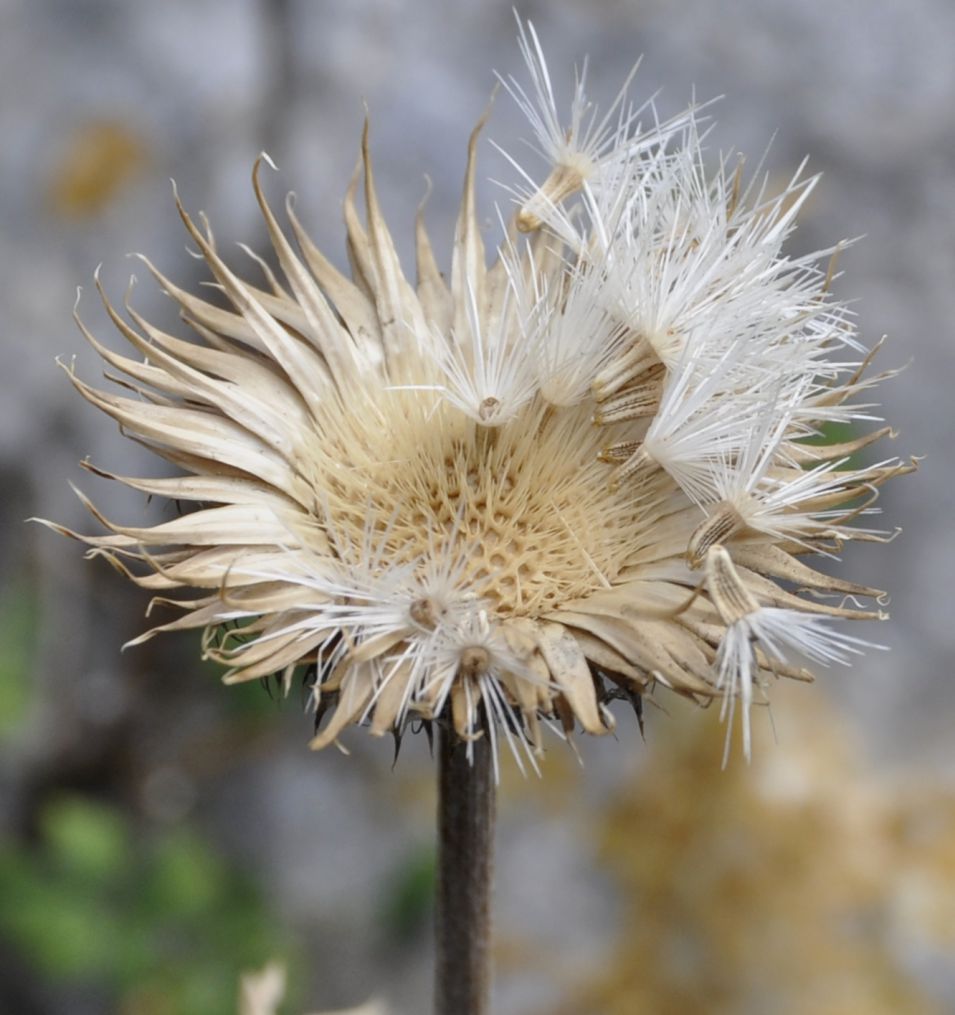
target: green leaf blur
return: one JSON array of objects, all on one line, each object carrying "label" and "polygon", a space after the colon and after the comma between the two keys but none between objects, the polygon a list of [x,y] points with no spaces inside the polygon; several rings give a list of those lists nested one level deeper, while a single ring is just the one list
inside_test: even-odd
[{"label": "green leaf blur", "polygon": [[6,904],[0,910],[0,932],[23,958],[45,975],[60,982],[94,982],[107,988],[125,1015],[164,1013],[179,1015],[232,1015],[239,973],[275,956],[294,960],[288,941],[268,912],[254,883],[222,858],[195,830],[182,826],[149,833],[132,828],[115,807],[74,796],[52,799],[41,815],[39,844],[30,850],[9,845],[0,848],[0,892]]},{"label": "green leaf blur", "polygon": [[28,708],[31,686],[28,680],[36,637],[36,593],[32,585],[21,575],[9,582],[0,600],[0,719],[0,739],[5,738],[19,725]]}]

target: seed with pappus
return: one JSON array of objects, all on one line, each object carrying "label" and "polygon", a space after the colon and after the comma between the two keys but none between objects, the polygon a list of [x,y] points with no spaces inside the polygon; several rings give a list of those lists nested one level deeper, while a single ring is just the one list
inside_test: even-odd
[{"label": "seed with pappus", "polygon": [[[378,202],[365,124],[359,168],[344,205],[350,275],[315,247],[288,201],[283,224],[264,194],[260,159],[252,181],[279,267],[250,282],[226,262],[203,216],[198,224],[176,198],[182,221],[229,305],[227,310],[187,292],[145,261],[192,331],[189,339],[165,333],[127,305],[124,316],[102,294],[109,316],[136,355],[120,354],[80,327],[123,385],[105,392],[69,373],[79,393],[179,471],[175,478],[106,477],[195,508],[149,528],[116,524],[86,502],[107,535],[73,535],[180,613],[149,632],[204,628],[203,654],[227,667],[227,683],[306,671],[320,724],[311,746],[332,744],[354,723],[379,736],[421,721],[445,723],[467,742],[484,735],[536,768],[545,726],[562,736],[612,731],[611,698],[639,698],[657,684],[702,703],[720,698],[730,737],[734,713],[741,715],[744,752],[750,754],[750,710],[777,676],[803,677],[803,662],[847,664],[870,644],[847,632],[845,621],[885,617],[858,604],[883,593],[825,573],[805,558],[834,558],[846,541],[890,538],[869,524],[881,483],[913,467],[892,457],[859,466],[859,452],[887,436],[867,395],[876,382],[849,309],[829,292],[839,246],[797,258],[783,252],[800,208],[818,181],[799,170],[778,193],[736,161],[704,152],[705,112],[695,107],[667,121],[629,98],[630,77],[605,112],[591,104],[582,68],[566,116],[559,108],[538,39],[530,24],[518,27],[528,77],[501,81],[531,123],[533,146],[547,164],[540,175],[511,157],[515,173],[497,251],[487,259],[474,196],[480,123],[471,137],[448,277],[437,267],[421,212],[416,225],[416,278],[405,276]],[[818,441],[832,424],[852,424],[853,439],[837,444]]]}]

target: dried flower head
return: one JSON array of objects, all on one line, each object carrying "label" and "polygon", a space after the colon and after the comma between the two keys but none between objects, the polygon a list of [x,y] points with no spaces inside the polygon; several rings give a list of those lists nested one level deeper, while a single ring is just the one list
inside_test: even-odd
[{"label": "dried flower head", "polygon": [[[635,704],[656,683],[703,703],[719,697],[730,719],[739,702],[748,756],[750,707],[774,676],[805,676],[799,661],[846,663],[867,644],[837,628],[837,621],[884,617],[855,602],[882,593],[817,571],[800,558],[817,553],[832,558],[847,539],[885,540],[886,534],[853,524],[871,515],[878,486],[911,467],[892,458],[860,466],[857,454],[890,431],[855,432],[855,424],[875,419],[872,404],[852,401],[875,384],[848,309],[829,293],[835,248],[797,259],[782,252],[798,211],[817,180],[797,174],[777,195],[724,160],[709,171],[696,110],[661,124],[651,103],[634,108],[624,86],[606,116],[598,116],[579,74],[568,119],[560,117],[538,38],[529,24],[519,29],[532,87],[503,82],[529,119],[549,168],[540,186],[521,168],[516,211],[489,267],[475,208],[475,156],[481,123],[472,135],[448,281],[439,273],[421,214],[416,227],[417,280],[405,278],[376,196],[366,124],[360,166],[344,200],[350,277],[317,250],[287,201],[292,241],[265,198],[257,162],[252,180],[282,276],[263,266],[264,286],[241,279],[225,261],[203,216],[200,227],[176,199],[182,220],[229,304],[228,310],[186,292],[145,262],[194,333],[191,341],[160,331],[127,304],[128,321],[103,297],[109,316],[139,357],[114,353],[79,324],[101,357],[123,377],[121,394],[99,391],[69,373],[82,395],[182,473],[174,479],[115,478],[139,491],[194,504],[196,509],[148,528],[117,525],[89,506],[110,534],[77,537],[182,614],[146,633],[204,627],[204,655],[227,666],[227,683],[307,670],[320,726],[311,746],[329,745],[350,723],[398,733],[412,720],[446,720],[464,740],[486,735],[536,764],[543,722],[563,734],[612,730],[608,701],[621,696]],[[854,436],[838,445],[817,440],[831,423],[852,423]],[[366,217],[356,208],[361,179]],[[192,588],[199,598],[167,598]]]}]

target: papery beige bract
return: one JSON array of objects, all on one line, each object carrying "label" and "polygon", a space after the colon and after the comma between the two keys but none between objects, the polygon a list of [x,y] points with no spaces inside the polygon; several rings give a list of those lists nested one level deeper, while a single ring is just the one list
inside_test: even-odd
[{"label": "papery beige bract", "polygon": [[[825,575],[798,559],[820,551],[831,556],[845,539],[886,537],[850,523],[870,513],[876,487],[907,468],[894,459],[859,468],[854,457],[887,429],[834,444],[807,443],[825,424],[873,420],[871,406],[850,401],[874,383],[862,376],[868,362],[846,308],[832,297],[818,255],[791,260],[781,249],[813,180],[796,176],[778,197],[723,166],[707,172],[696,113],[645,129],[620,95],[611,120],[593,121],[580,79],[568,130],[544,138],[560,121],[536,35],[521,36],[542,113],[534,123],[543,150],[559,160],[541,190],[525,180],[514,188],[521,202],[489,268],[475,205],[475,158],[480,126],[472,135],[448,281],[437,268],[421,215],[416,226],[417,280],[406,280],[376,197],[366,126],[360,168],[344,202],[350,277],[317,250],[287,202],[288,231],[268,206],[256,164],[254,186],[282,276],[264,267],[264,285],[243,280],[223,259],[207,224],[179,214],[231,307],[226,310],[184,291],[145,261],[195,334],[190,341],[161,332],[127,305],[128,321],[103,297],[113,322],[141,359],[119,355],[82,330],[127,389],[107,394],[70,375],[79,392],[182,473],[171,480],[112,477],[142,492],[194,504],[195,510],[148,528],[112,524],[89,505],[110,534],[78,537],[181,614],[147,633],[204,627],[204,654],[228,667],[227,683],[307,670],[322,727],[312,746],[334,742],[349,724],[368,723],[372,733],[400,732],[410,720],[449,720],[461,738],[502,737],[535,765],[543,724],[601,734],[613,728],[609,699],[640,696],[657,683],[702,702],[721,696],[729,713],[740,699],[748,754],[750,705],[772,675],[804,676],[799,661],[844,662],[866,644],[832,627],[829,620],[879,617],[841,599],[879,596],[878,591]],[[560,159],[578,166],[572,183],[553,189]],[[507,86],[527,110],[534,102],[511,82]],[[590,148],[575,159],[575,129]],[[356,207],[363,179],[365,218]]]}]

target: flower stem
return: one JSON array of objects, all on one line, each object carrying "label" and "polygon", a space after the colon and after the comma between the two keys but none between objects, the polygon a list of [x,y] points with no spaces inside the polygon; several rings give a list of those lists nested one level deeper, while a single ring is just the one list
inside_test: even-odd
[{"label": "flower stem", "polygon": [[490,921],[490,894],[495,806],[495,793],[491,746],[486,735],[469,745],[458,738],[453,729],[439,728],[438,845],[435,932],[436,938],[435,1015],[485,1015],[489,1011]]}]

